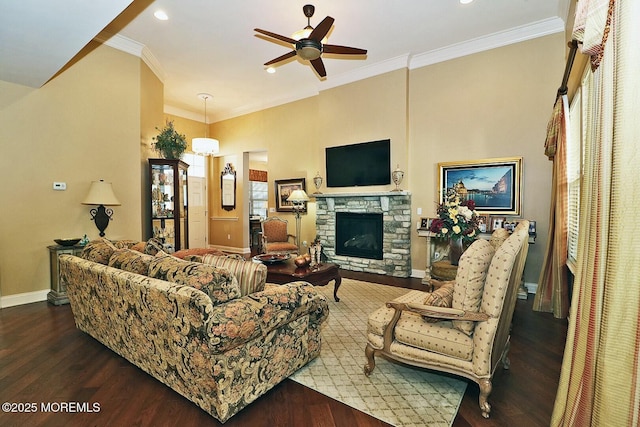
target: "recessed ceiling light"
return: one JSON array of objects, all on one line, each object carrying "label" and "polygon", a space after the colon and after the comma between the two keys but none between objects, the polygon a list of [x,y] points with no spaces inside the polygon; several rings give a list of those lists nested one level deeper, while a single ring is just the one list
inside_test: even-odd
[{"label": "recessed ceiling light", "polygon": [[165,21],[169,19],[168,15],[163,11],[161,10],[156,10],[158,11],[154,12],[154,15],[158,20]]},{"label": "recessed ceiling light", "polygon": [[276,69],[273,67],[270,67],[266,68],[267,73],[268,73],[272,74],[276,72]]},{"label": "recessed ceiling light", "polygon": [[468,4],[472,2],[474,0],[459,0],[461,4]]}]

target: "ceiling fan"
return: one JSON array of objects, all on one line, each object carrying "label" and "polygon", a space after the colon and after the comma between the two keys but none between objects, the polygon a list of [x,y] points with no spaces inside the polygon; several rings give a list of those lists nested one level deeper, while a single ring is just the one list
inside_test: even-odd
[{"label": "ceiling fan", "polygon": [[366,55],[368,50],[337,45],[323,44],[323,40],[331,28],[334,22],[334,18],[328,16],[314,29],[310,24],[310,18],[314,15],[315,7],[312,5],[304,5],[303,12],[308,19],[308,24],[303,31],[304,32],[300,39],[284,36],[260,29],[253,29],[259,33],[265,35],[277,40],[292,44],[295,49],[264,64],[265,66],[269,66],[293,57],[297,55],[300,59],[309,61],[313,68],[321,78],[326,77],[326,71],[321,57],[323,53],[343,55]]}]

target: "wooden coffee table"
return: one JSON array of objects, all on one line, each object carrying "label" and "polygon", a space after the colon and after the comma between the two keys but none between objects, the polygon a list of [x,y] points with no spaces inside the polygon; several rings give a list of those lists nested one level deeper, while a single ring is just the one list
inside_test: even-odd
[{"label": "wooden coffee table", "polygon": [[331,280],[335,280],[334,289],[334,298],[336,302],[341,301],[337,295],[338,289],[341,283],[341,278],[338,265],[331,263],[323,263],[300,268],[296,266],[292,260],[279,263],[267,264],[267,283],[283,284],[298,280],[303,280],[308,282],[315,286],[326,286]]}]

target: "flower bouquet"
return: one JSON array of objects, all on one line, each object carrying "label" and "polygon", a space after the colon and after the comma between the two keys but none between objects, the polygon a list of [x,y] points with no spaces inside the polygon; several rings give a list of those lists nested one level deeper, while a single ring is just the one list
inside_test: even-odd
[{"label": "flower bouquet", "polygon": [[[472,200],[461,201],[457,192],[452,189],[448,189],[444,202],[438,205],[437,212],[438,217],[433,220],[429,229],[431,232],[435,233],[436,238],[447,239],[450,243],[450,257],[452,265],[457,265],[457,258],[451,252],[456,245],[461,253],[464,247],[468,247],[478,236],[478,218],[475,208],[475,202]],[[456,254],[458,259],[460,254]]]}]

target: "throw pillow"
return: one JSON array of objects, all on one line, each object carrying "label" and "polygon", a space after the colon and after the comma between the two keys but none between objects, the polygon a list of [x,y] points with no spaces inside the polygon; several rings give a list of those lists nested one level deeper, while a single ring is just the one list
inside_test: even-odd
[{"label": "throw pillow", "polygon": [[172,256],[161,253],[161,255],[156,257],[150,262],[148,276],[185,286],[190,286],[200,290],[207,294],[214,305],[226,302],[240,297],[241,295],[237,280],[228,270],[218,268],[214,266],[193,262],[189,262],[181,260]]},{"label": "throw pillow", "polygon": [[112,254],[117,249],[113,243],[107,239],[103,238],[99,238],[89,242],[82,250],[81,257],[87,260],[99,263],[105,265],[107,265]]},{"label": "throw pillow", "polygon": [[430,293],[428,295],[423,304],[426,305],[441,307],[445,307],[452,308],[452,302],[455,282],[451,281],[452,282],[446,282],[441,286],[437,289]]},{"label": "throw pillow", "polygon": [[146,254],[151,255],[155,255],[159,252],[164,250],[164,248],[163,243],[159,240],[155,238],[152,238],[147,241],[143,252]]},{"label": "throw pillow", "polygon": [[133,245],[130,249],[143,253],[146,245],[146,242],[144,241],[140,241]]},{"label": "throw pillow", "polygon": [[190,249],[184,249],[176,251],[172,255],[177,258],[184,259],[188,256],[197,255],[201,256],[207,254],[220,255],[224,255],[224,253],[218,249],[208,248],[192,248]]},{"label": "throw pillow", "polygon": [[149,270],[149,266],[154,257],[150,255],[143,254],[139,252],[129,249],[116,249],[110,258],[108,265],[115,268],[134,273],[146,276]]},{"label": "throw pillow", "polygon": [[[452,308],[475,312],[479,310],[482,298],[486,275],[493,256],[495,251],[493,247],[487,240],[479,239],[474,242],[463,254],[460,261],[454,285],[454,292],[452,302]],[[468,335],[471,336],[474,328],[474,322],[454,320],[453,325],[455,328]]]},{"label": "throw pillow", "polygon": [[245,260],[244,258],[238,255],[221,256],[211,255],[203,255],[202,262],[206,264],[229,270],[237,279],[240,289],[242,295],[245,296],[252,293],[262,291],[265,285],[267,276],[267,267],[263,264]]},{"label": "throw pillow", "polygon": [[[437,289],[428,294],[424,302],[424,305],[451,308],[455,283],[452,281],[445,283]],[[441,319],[431,317],[427,316],[423,316],[423,319],[428,322],[433,323],[440,321]]]}]

